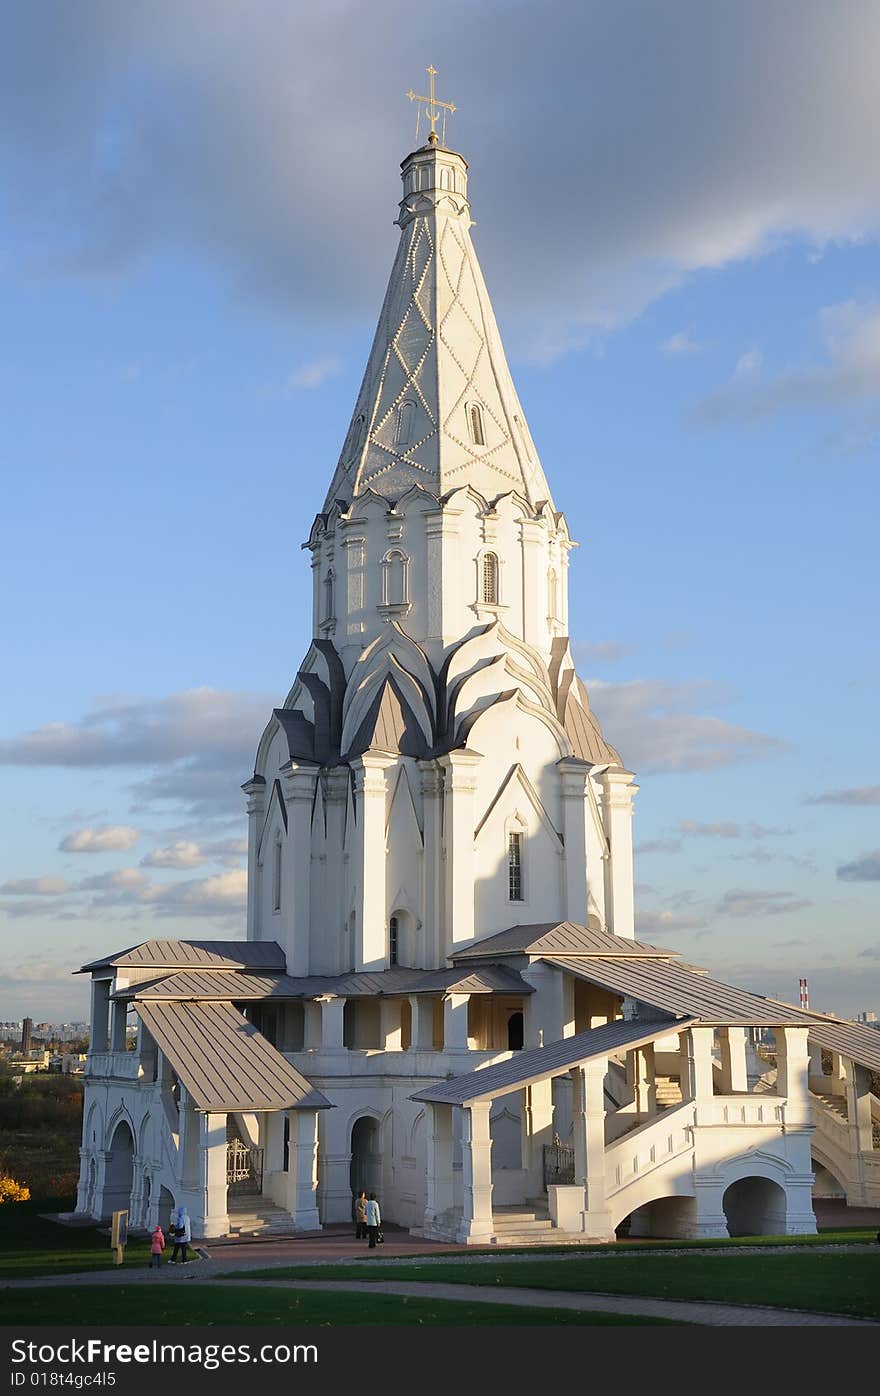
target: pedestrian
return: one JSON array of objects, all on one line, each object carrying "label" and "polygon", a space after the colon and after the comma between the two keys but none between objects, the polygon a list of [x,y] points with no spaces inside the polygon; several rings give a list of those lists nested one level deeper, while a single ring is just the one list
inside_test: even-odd
[{"label": "pedestrian", "polygon": [[366,1239],[368,1234],[366,1220],[367,1198],[366,1192],[362,1190],[355,1199],[354,1208],[356,1226],[355,1235],[355,1239]]},{"label": "pedestrian", "polygon": [[380,1209],[375,1194],[371,1193],[366,1203],[365,1217],[370,1249],[375,1248],[380,1233],[381,1217]]},{"label": "pedestrian", "polygon": [[191,1223],[187,1210],[184,1206],[180,1206],[177,1211],[176,1216],[173,1220],[171,1229],[174,1242],[171,1263],[177,1262],[179,1250],[182,1255],[182,1263],[188,1263],[187,1247],[191,1240]]},{"label": "pedestrian", "polygon": [[151,1235],[150,1264],[150,1268],[160,1268],[162,1261],[162,1253],[166,1246],[165,1237],[161,1225],[157,1224]]}]

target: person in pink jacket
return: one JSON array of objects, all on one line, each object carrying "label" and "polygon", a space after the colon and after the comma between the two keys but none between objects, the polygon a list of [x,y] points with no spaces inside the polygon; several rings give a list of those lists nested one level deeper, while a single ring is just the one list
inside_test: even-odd
[{"label": "person in pink jacket", "polygon": [[157,1224],[151,1235],[150,1268],[160,1268],[162,1261],[162,1252],[164,1251],[166,1242],[161,1226]]}]

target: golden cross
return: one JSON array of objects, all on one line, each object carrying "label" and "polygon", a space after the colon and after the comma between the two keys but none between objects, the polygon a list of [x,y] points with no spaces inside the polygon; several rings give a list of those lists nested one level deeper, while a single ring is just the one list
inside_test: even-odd
[{"label": "golden cross", "polygon": [[[411,88],[406,95],[409,99],[425,106],[425,112],[430,122],[430,129],[428,139],[431,144],[437,144],[438,138],[435,124],[442,118],[442,143],[445,144],[445,126],[447,113],[453,113],[457,110],[453,103],[439,100],[435,96],[435,77],[438,71],[431,65],[426,70],[429,76],[429,96],[417,95]],[[417,117],[416,134],[418,138],[418,129],[421,106]]]}]

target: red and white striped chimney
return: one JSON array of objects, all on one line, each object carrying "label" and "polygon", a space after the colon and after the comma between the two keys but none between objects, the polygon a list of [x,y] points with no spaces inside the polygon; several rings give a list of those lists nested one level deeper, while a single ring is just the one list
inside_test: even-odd
[{"label": "red and white striped chimney", "polygon": [[809,1010],[809,995],[808,980],[803,977],[799,979],[799,998],[800,1008],[803,1010]]}]

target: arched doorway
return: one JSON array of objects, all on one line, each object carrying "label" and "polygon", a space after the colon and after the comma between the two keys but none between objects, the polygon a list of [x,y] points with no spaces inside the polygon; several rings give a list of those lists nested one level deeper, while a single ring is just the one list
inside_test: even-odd
[{"label": "arched doorway", "polygon": [[368,1196],[372,1192],[378,1194],[380,1189],[381,1173],[380,1132],[378,1121],[367,1115],[356,1120],[352,1126],[351,1135],[350,1185],[353,1196],[364,1190]]},{"label": "arched doorway", "polygon": [[524,1018],[522,1012],[514,1012],[509,1016],[507,1024],[507,1049],[511,1051],[522,1050],[524,1043]]},{"label": "arched doorway", "polygon": [[768,1178],[757,1176],[751,1176],[740,1179],[729,1186],[724,1194],[722,1203],[730,1236],[771,1235],[785,1235],[786,1211],[786,1195],[783,1188]]},{"label": "arched doorway", "polygon": [[168,1238],[172,1213],[175,1209],[174,1197],[166,1187],[162,1186],[159,1193],[158,1210],[158,1223]]},{"label": "arched doorway", "polygon": [[127,1210],[130,1206],[133,1176],[133,1165],[134,1143],[131,1130],[126,1120],[120,1120],[115,1129],[110,1142],[101,1215],[106,1217],[118,1210]]}]

